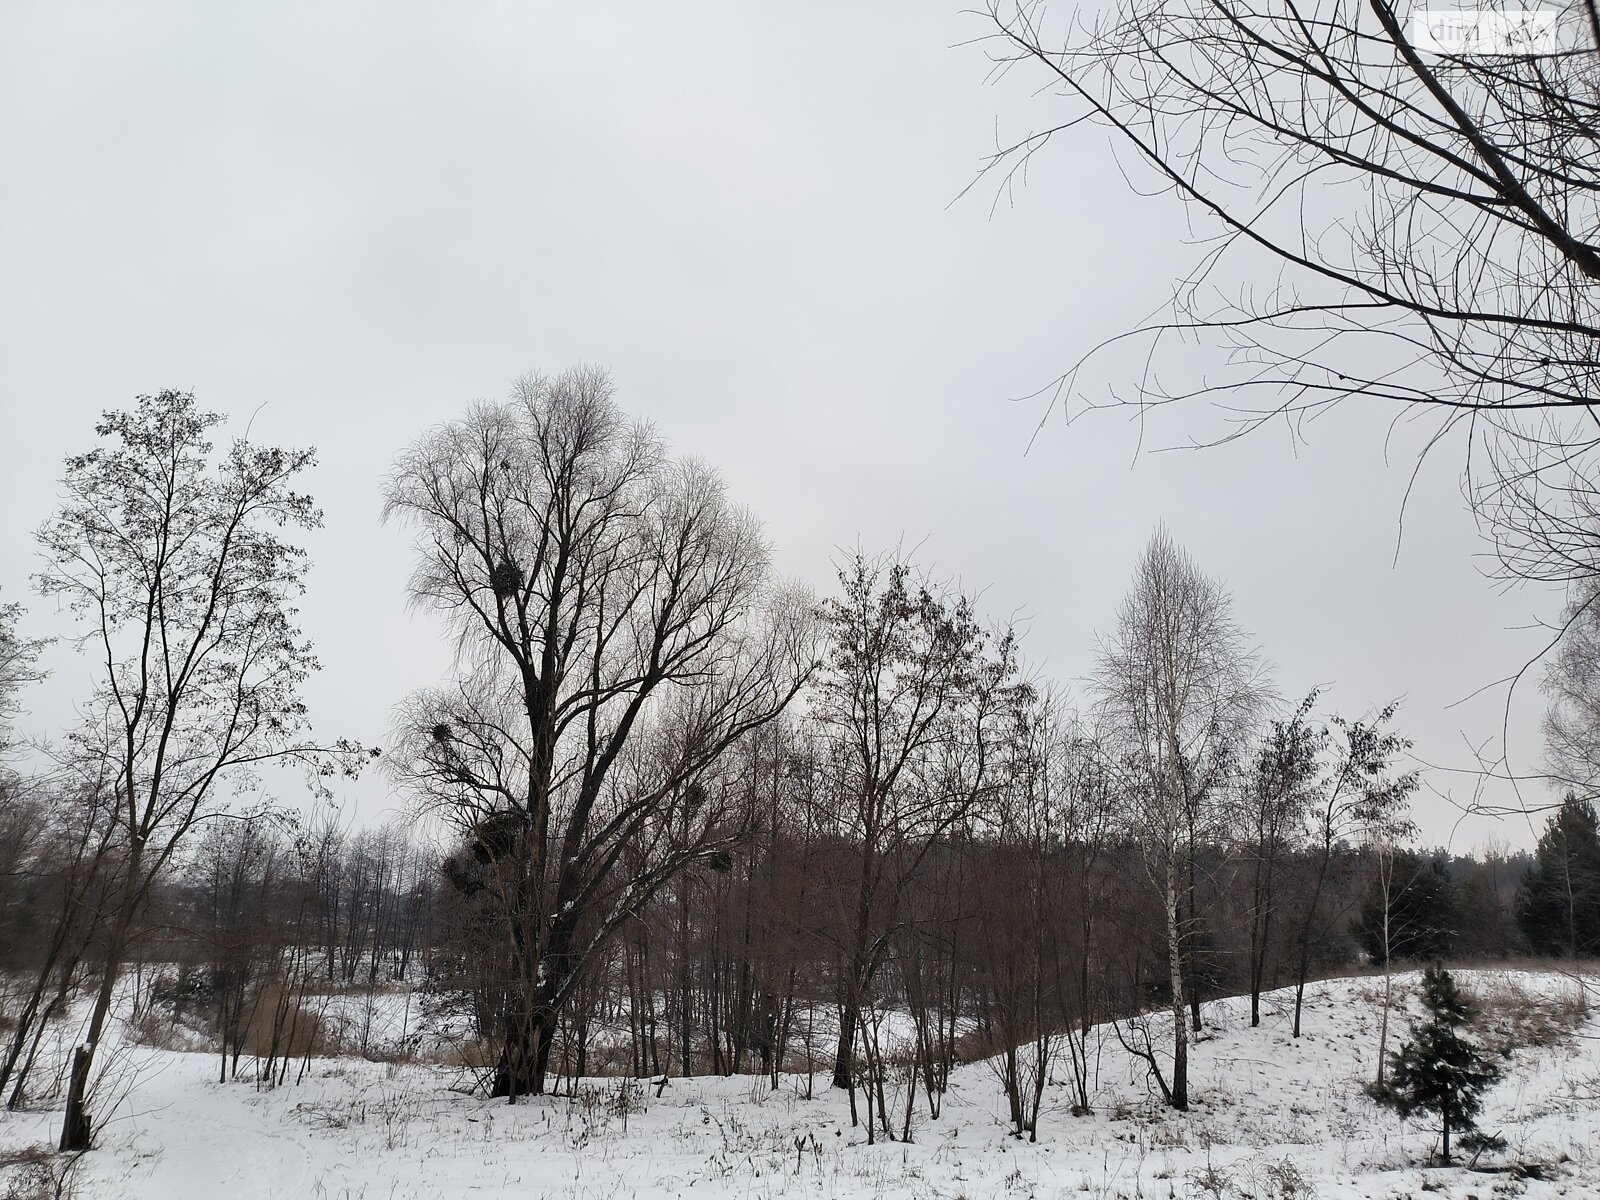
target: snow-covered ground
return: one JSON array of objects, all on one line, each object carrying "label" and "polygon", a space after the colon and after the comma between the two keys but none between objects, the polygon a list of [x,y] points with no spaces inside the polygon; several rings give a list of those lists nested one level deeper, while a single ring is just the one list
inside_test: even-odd
[{"label": "snow-covered ground", "polygon": [[[1503,1062],[1507,1077],[1487,1097],[1482,1127],[1507,1137],[1511,1151],[1492,1160],[1542,1163],[1548,1179],[1421,1167],[1437,1135],[1420,1121],[1404,1126],[1362,1094],[1376,1051],[1380,980],[1352,979],[1315,984],[1309,991],[1303,1038],[1288,1036],[1289,992],[1273,993],[1261,1028],[1250,1029],[1245,1000],[1208,1005],[1208,1031],[1191,1058],[1193,1109],[1185,1116],[1165,1110],[1149,1094],[1143,1072],[1109,1035],[1101,1044],[1095,1113],[1074,1117],[1066,1086],[1048,1088],[1037,1145],[1010,1139],[997,1076],[985,1062],[958,1068],[940,1120],[918,1119],[913,1142],[866,1145],[863,1131],[850,1126],[848,1102],[817,1075],[814,1099],[804,1099],[805,1077],[786,1077],[776,1093],[760,1077],[672,1079],[663,1093],[613,1078],[588,1081],[576,1099],[547,1097],[509,1106],[450,1090],[460,1077],[443,1067],[322,1059],[306,1082],[262,1093],[247,1083],[218,1084],[213,1055],[141,1048],[130,1051],[139,1086],[94,1151],[76,1165],[75,1194],[88,1200],[289,1197],[378,1200],[489,1195],[615,1197],[1176,1197],[1398,1197],[1600,1196],[1600,1015],[1590,1011],[1568,1035],[1546,1021],[1515,1019],[1517,1040],[1532,1040]],[[1558,975],[1463,971],[1457,977],[1473,991],[1499,996],[1485,1043],[1505,1037],[1507,1021],[1577,995],[1575,983]],[[0,1116],[0,1148],[13,1151],[48,1142],[59,1129],[59,1111]],[[1411,975],[1396,977],[1403,996],[1416,985]],[[1404,1037],[1407,1017],[1399,1015],[1392,1036]]]}]

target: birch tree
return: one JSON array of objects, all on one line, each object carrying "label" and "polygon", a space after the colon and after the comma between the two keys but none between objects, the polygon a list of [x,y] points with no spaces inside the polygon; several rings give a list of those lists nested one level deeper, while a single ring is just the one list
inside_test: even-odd
[{"label": "birch tree", "polygon": [[1233,618],[1230,598],[1220,583],[1203,573],[1162,527],[1149,542],[1136,568],[1133,584],[1119,611],[1115,632],[1100,647],[1094,681],[1109,731],[1132,778],[1128,831],[1139,841],[1147,877],[1160,899],[1164,920],[1173,1040],[1169,1103],[1180,1111],[1188,1109],[1188,1031],[1185,1020],[1185,961],[1187,926],[1185,900],[1191,889],[1192,848],[1231,759],[1247,734],[1265,697],[1261,659]]}]

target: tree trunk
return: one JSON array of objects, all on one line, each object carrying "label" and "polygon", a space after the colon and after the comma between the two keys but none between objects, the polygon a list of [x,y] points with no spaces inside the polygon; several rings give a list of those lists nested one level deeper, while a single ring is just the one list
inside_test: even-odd
[{"label": "tree trunk", "polygon": [[543,1095],[553,1041],[554,1015],[547,1005],[536,1003],[530,1013],[508,1014],[507,1034],[490,1093],[493,1098],[506,1097],[511,1104],[521,1095]]},{"label": "tree trunk", "polygon": [[1386,1064],[1385,1060],[1392,998],[1392,955],[1390,941],[1390,906],[1391,866],[1386,866],[1380,849],[1380,878],[1382,886],[1384,979],[1383,1009],[1381,1014],[1376,1073],[1376,1086],[1381,1089],[1385,1082]]},{"label": "tree trunk", "polygon": [[1202,1031],[1200,984],[1199,968],[1194,951],[1195,936],[1198,931],[1197,918],[1197,891],[1195,873],[1194,834],[1191,822],[1187,855],[1187,917],[1183,926],[1183,938],[1185,945],[1183,960],[1187,967],[1188,981],[1188,996],[1193,1033],[1197,1035]]},{"label": "tree trunk", "polygon": [[1310,931],[1325,883],[1331,852],[1331,844],[1325,841],[1315,887],[1301,929],[1295,1003],[1292,1028],[1292,1037],[1300,1038],[1304,994],[1309,970],[1310,942]]},{"label": "tree trunk", "polygon": [[102,978],[85,1039],[75,1052],[70,1076],[63,1127],[59,1148],[64,1153],[88,1150],[92,1145],[93,1119],[87,1108],[89,1083],[94,1060],[110,1013],[134,914],[139,902],[143,846],[136,835],[130,849],[121,903],[108,940]]},{"label": "tree trunk", "polygon": [[856,1022],[856,1010],[854,1004],[848,1001],[841,1008],[840,1028],[832,1079],[832,1085],[837,1088],[847,1088],[851,1086],[853,1071],[853,1046]]},{"label": "tree trunk", "polygon": [[1179,894],[1176,863],[1169,862],[1166,892],[1166,908],[1169,948],[1169,974],[1171,993],[1170,1001],[1174,1036],[1172,1088],[1170,1106],[1179,1111],[1188,1111],[1187,1082],[1188,1030],[1186,1025],[1183,980],[1183,964],[1179,925]]},{"label": "tree trunk", "polygon": [[1258,850],[1252,885],[1250,966],[1251,1027],[1260,1026],[1260,999],[1264,981],[1264,968],[1270,929],[1270,875],[1263,879],[1262,861],[1266,853],[1263,845]]},{"label": "tree trunk", "polygon": [[863,848],[862,861],[862,877],[859,885],[853,949],[848,968],[844,1009],[841,1014],[840,1033],[833,1073],[833,1087],[849,1088],[853,1073],[853,1043],[859,1010],[864,993],[870,982],[870,965],[867,961],[871,914],[872,874],[876,867],[873,842],[874,833],[869,829]]}]

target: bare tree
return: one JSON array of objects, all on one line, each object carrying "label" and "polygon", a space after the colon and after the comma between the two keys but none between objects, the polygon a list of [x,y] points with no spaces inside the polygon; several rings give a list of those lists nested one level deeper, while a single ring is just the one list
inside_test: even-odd
[{"label": "bare tree", "polygon": [[1309,796],[1308,817],[1315,867],[1312,885],[1299,928],[1295,1003],[1292,1036],[1301,1036],[1304,993],[1311,969],[1312,936],[1336,851],[1344,840],[1404,836],[1409,827],[1406,811],[1409,799],[1420,783],[1416,772],[1394,773],[1394,761],[1410,748],[1410,742],[1389,728],[1399,705],[1392,702],[1369,718],[1353,721],[1334,716],[1331,730],[1324,729],[1317,735],[1319,756],[1331,747],[1335,758]]},{"label": "bare tree", "polygon": [[[508,953],[502,1048],[491,1091],[507,1098],[542,1090],[559,1013],[597,949],[679,871],[722,850],[733,784],[718,776],[725,750],[784,711],[811,670],[807,603],[771,588],[766,548],[754,517],[728,502],[716,474],[693,460],[673,461],[650,428],[625,419],[602,370],[578,367],[554,378],[531,376],[517,383],[507,404],[482,404],[425,436],[402,455],[387,487],[386,512],[416,531],[413,600],[449,620],[458,640],[457,675],[447,686],[413,697],[399,722],[397,774],[425,805],[479,836]],[[636,864],[625,880],[616,869],[628,853]],[[674,804],[687,820],[663,819]]]},{"label": "bare tree", "polygon": [[16,1008],[8,1012],[10,1035],[0,1066],[0,1090],[9,1088],[6,1105],[15,1109],[23,1103],[47,1023],[67,1009],[80,990],[91,949],[101,940],[122,864],[115,796],[103,758],[65,763],[53,779],[30,779],[28,786],[37,799],[41,824],[35,843],[25,851],[31,860],[16,867],[34,878],[28,899],[28,924],[35,941],[35,956]]},{"label": "bare tree", "polygon": [[1127,829],[1140,841],[1149,878],[1160,897],[1164,913],[1174,1045],[1170,1098],[1171,1107],[1186,1111],[1188,1032],[1184,1018],[1187,937],[1193,922],[1193,853],[1232,763],[1266,695],[1261,661],[1232,617],[1230,597],[1160,527],[1141,556],[1131,589],[1120,608],[1116,630],[1101,646],[1094,682],[1109,728],[1133,781]]},{"label": "bare tree", "polygon": [[139,398],[132,412],[107,412],[96,430],[104,445],[67,460],[62,508],[37,533],[48,564],[36,577],[42,594],[59,599],[84,627],[75,644],[99,671],[88,719],[75,735],[82,757],[107,761],[115,803],[107,808],[120,855],[100,979],[86,1034],[72,1062],[61,1150],[88,1148],[94,1131],[87,1103],[95,1055],[101,1044],[136,920],[157,878],[229,781],[244,782],[264,764],[298,762],[318,773],[357,769],[363,752],[347,742],[324,747],[310,740],[301,687],[318,664],[296,625],[294,602],[303,589],[306,555],[279,534],[286,527],[315,528],[321,518],[310,497],[294,490],[295,477],[313,464],[312,451],[262,447],[237,439],[218,457],[208,437],[221,418],[199,410],[192,395],[170,391]]},{"label": "bare tree", "polygon": [[1280,874],[1285,857],[1303,833],[1303,818],[1322,769],[1321,754],[1327,735],[1310,719],[1319,694],[1313,689],[1287,719],[1273,719],[1258,750],[1245,801],[1241,807],[1243,848],[1250,873],[1249,919],[1250,923],[1249,968],[1252,1027],[1260,1025],[1260,997],[1264,986],[1267,958],[1272,945],[1273,920],[1278,914]]},{"label": "bare tree", "polygon": [[[1055,383],[1055,396],[1068,405],[1127,405],[1143,414],[1165,405],[1215,401],[1226,423],[1202,442],[1225,440],[1281,415],[1292,424],[1356,394],[1430,420],[1426,446],[1459,431],[1470,492],[1512,577],[1569,580],[1600,571],[1595,452],[1600,434],[1592,409],[1600,395],[1600,106],[1594,86],[1600,23],[1592,0],[1560,5],[1555,52],[1450,56],[1418,46],[1391,0],[1141,0],[1112,8],[1092,24],[1053,29],[1037,0],[992,0],[986,44],[997,71],[1028,70],[1064,101],[1061,117],[996,150],[985,172],[1009,180],[1045,147],[1083,122],[1111,130],[1132,180],[1177,197],[1208,244],[1163,314],[1084,357]],[[1090,359],[1126,348],[1137,385],[1105,395],[1080,372]]]},{"label": "bare tree", "polygon": [[[870,559],[858,552],[839,569],[840,591],[823,608],[831,645],[814,710],[821,726],[831,769],[830,816],[855,852],[836,888],[840,966],[840,1029],[833,1075],[833,1086],[851,1089],[854,1110],[858,1035],[871,1033],[862,1022],[880,972],[888,959],[909,885],[934,848],[992,792],[994,740],[1022,694],[1016,676],[1014,640],[1008,632],[992,638],[979,625],[970,599],[916,575],[911,565],[894,556]],[[869,1035],[862,1043],[868,1058],[867,1127],[872,1140],[874,1101],[885,1133],[890,1131],[877,1046]]]},{"label": "bare tree", "polygon": [[1104,999],[1106,969],[1102,961],[1102,928],[1108,906],[1106,857],[1110,842],[1116,831],[1124,798],[1119,789],[1122,773],[1108,759],[1099,731],[1080,719],[1063,715],[1053,755],[1056,832],[1062,843],[1061,878],[1055,881],[1057,900],[1072,916],[1076,928],[1076,952],[1068,962],[1057,940],[1056,986],[1071,1069],[1076,1111],[1085,1114],[1091,1111],[1091,1042]]},{"label": "bare tree", "polygon": [[1040,1105],[1064,1033],[1054,1020],[1061,1007],[1051,991],[1060,974],[1050,969],[1060,935],[1050,916],[1066,907],[1060,899],[1061,840],[1072,823],[1068,815],[1076,798],[1066,786],[1062,743],[1068,727],[1059,701],[1049,697],[1015,714],[1014,727],[1002,747],[1001,788],[993,816],[995,860],[1004,873],[989,886],[976,923],[983,950],[984,1001],[996,1053],[991,1060],[1007,1097],[1012,1136],[1037,1142]]},{"label": "bare tree", "polygon": [[38,655],[45,645],[43,641],[22,637],[17,628],[23,611],[20,604],[0,604],[0,756],[9,750],[13,735],[11,720],[18,708],[18,694],[25,686],[43,677],[37,666]]}]

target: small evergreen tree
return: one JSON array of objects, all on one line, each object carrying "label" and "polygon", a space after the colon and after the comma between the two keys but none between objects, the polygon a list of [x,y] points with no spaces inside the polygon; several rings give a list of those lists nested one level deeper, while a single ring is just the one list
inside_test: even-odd
[{"label": "small evergreen tree", "polygon": [[1541,836],[1536,853],[1536,861],[1524,877],[1517,900],[1516,913],[1519,927],[1534,952],[1572,957],[1600,953],[1600,825],[1593,803],[1569,793]]},{"label": "small evergreen tree", "polygon": [[1462,1032],[1477,1016],[1446,969],[1429,966],[1422,980],[1424,1016],[1412,1029],[1412,1036],[1392,1057],[1388,1085],[1370,1090],[1375,1101],[1396,1111],[1404,1119],[1417,1112],[1433,1113],[1441,1119],[1443,1164],[1451,1163],[1451,1133],[1468,1134],[1475,1131],[1483,1091],[1500,1078],[1500,1070]]},{"label": "small evergreen tree", "polygon": [[[1391,959],[1425,961],[1443,959],[1453,953],[1459,923],[1456,889],[1441,858],[1425,860],[1413,853],[1395,854],[1387,889],[1376,879],[1365,899],[1354,929],[1358,942],[1375,963],[1381,965]],[[1384,893],[1388,893],[1388,921],[1384,921]]]}]

